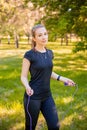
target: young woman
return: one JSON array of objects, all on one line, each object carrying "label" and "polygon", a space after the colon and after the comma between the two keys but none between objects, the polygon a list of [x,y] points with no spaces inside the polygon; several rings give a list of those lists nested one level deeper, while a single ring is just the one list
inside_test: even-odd
[{"label": "young woman", "polygon": [[[35,26],[32,29],[32,40],[33,48],[25,53],[23,60],[22,71],[21,76],[21,80],[25,88],[24,100],[25,118],[25,130],[35,130],[38,118],[40,111],[41,111],[45,119],[47,124],[48,130],[59,130],[59,122],[56,107],[51,93],[50,86],[50,79],[52,78],[56,80],[61,81],[68,84],[70,86],[72,86],[76,84],[71,80],[65,77],[59,75],[54,72],[52,72],[53,65],[52,61],[53,57],[53,52],[45,47],[48,41],[48,34],[46,28],[42,25],[40,24]],[[31,78],[29,82],[28,81],[28,72],[30,72]]]}]

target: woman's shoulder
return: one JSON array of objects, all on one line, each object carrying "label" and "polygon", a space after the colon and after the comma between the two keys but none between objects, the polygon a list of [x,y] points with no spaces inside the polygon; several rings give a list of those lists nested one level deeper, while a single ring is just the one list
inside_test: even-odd
[{"label": "woman's shoulder", "polygon": [[29,49],[31,50],[28,50],[24,53],[29,55],[33,53],[33,49]]},{"label": "woman's shoulder", "polygon": [[26,51],[24,55],[24,58],[26,58],[30,60],[31,60],[33,53],[33,49],[29,49],[31,50]]},{"label": "woman's shoulder", "polygon": [[53,54],[53,51],[51,49],[47,49],[47,51],[49,54]]},{"label": "woman's shoulder", "polygon": [[47,51],[50,57],[51,55],[52,59],[54,56],[53,55],[53,51],[51,49],[47,49]]}]

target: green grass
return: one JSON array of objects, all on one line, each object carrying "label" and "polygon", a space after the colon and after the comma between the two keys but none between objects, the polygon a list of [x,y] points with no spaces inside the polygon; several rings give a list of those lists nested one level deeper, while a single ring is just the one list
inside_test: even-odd
[{"label": "green grass", "polygon": [[[72,47],[68,46],[58,46],[57,43],[48,43],[48,48],[52,49],[54,52],[54,61],[53,59],[54,65],[54,71],[61,75],[68,77],[74,80],[78,85],[78,90],[74,97],[72,97],[76,90],[76,88],[74,87],[65,87],[62,83],[57,81],[51,80],[51,88],[53,96],[55,101],[59,116],[59,118],[61,126],[60,130],[87,130],[87,79],[87,52],[79,52],[75,54],[72,53]],[[21,85],[20,76],[22,63],[22,59],[24,52],[30,48],[30,46],[28,45],[22,45],[18,46],[20,47],[19,49],[15,49],[13,45],[7,45],[3,44],[5,45],[0,45],[0,130],[24,130],[24,117],[23,100],[24,88],[22,84]],[[42,115],[43,114],[40,114],[37,127],[37,130],[47,130],[45,121]]]}]

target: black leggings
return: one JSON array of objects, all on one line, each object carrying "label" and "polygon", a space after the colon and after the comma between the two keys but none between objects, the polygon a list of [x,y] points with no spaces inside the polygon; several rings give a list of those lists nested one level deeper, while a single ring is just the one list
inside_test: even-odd
[{"label": "black leggings", "polygon": [[[29,105],[27,106],[28,100],[29,96],[25,94],[24,98],[24,102],[25,116],[25,130],[31,130],[30,128],[31,122],[32,124],[32,130],[35,130],[39,114],[40,110],[41,111],[45,119],[47,124],[48,130],[59,130],[59,124],[57,112],[54,101],[52,97],[52,96],[45,98],[47,99],[41,100],[34,100],[30,99],[29,101]],[[32,119],[32,123],[30,117],[30,115]],[[28,113],[27,111],[27,107],[28,107]]]}]

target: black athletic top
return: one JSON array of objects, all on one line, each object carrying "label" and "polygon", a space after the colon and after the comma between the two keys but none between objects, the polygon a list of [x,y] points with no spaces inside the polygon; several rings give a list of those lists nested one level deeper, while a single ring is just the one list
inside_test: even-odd
[{"label": "black athletic top", "polygon": [[31,99],[43,99],[51,95],[50,86],[50,79],[52,71],[53,65],[52,60],[53,56],[53,52],[50,50],[46,49],[46,50],[47,51],[42,53],[34,49],[30,49],[32,50],[27,51],[24,56],[24,58],[28,59],[30,62],[30,66],[29,70],[30,72],[31,78],[29,82],[29,84],[34,91],[34,93],[31,97]]}]

